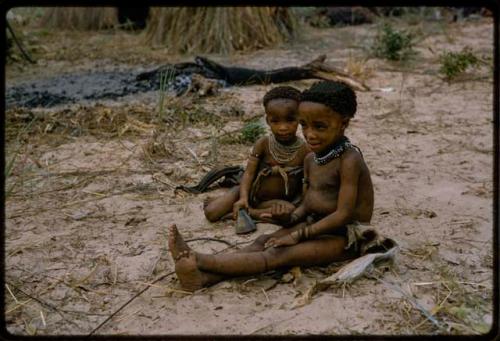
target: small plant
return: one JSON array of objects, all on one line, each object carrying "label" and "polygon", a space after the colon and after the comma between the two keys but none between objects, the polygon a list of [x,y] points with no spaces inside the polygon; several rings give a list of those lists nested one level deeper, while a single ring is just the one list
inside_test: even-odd
[{"label": "small plant", "polygon": [[[15,145],[17,146],[13,152],[13,154],[9,160],[7,160],[4,171],[4,175],[5,183],[10,178],[13,172],[15,164],[17,159],[20,154],[21,146],[21,139],[23,135],[31,129],[31,127],[37,118],[35,116],[27,125],[20,130],[15,140]],[[13,192],[18,183],[17,181],[16,181],[9,185],[6,185],[5,192],[5,198],[7,199]]]},{"label": "small plant", "polygon": [[449,51],[445,52],[439,56],[439,58],[441,65],[439,72],[444,75],[447,80],[449,81],[464,73],[469,67],[476,67],[479,63],[479,59],[474,55],[469,47],[465,47],[461,52],[453,52]]},{"label": "small plant", "polygon": [[360,80],[365,80],[371,77],[373,73],[373,68],[369,67],[366,60],[357,59],[349,58],[349,59],[346,64],[345,69],[348,74]]},{"label": "small plant", "polygon": [[[16,150],[13,155],[7,163],[4,171],[4,175],[6,182],[7,182],[8,177],[9,179],[12,174],[13,170],[17,157],[19,153],[19,150]],[[5,197],[6,199],[10,196],[14,189],[17,184],[18,183],[13,183],[7,186],[6,185],[5,193]]]},{"label": "small plant", "polygon": [[160,81],[159,79],[160,85],[159,90],[158,111],[158,116],[161,121],[163,118],[165,93],[169,83],[173,80],[174,76],[174,72],[173,69],[168,68],[166,72],[160,72]]},{"label": "small plant", "polygon": [[409,57],[416,52],[413,50],[414,40],[413,34],[402,31],[398,31],[394,29],[390,25],[386,23],[378,30],[373,47],[372,48],[375,55],[377,57],[395,61],[403,61],[409,58]]},{"label": "small plant", "polygon": [[241,142],[246,143],[255,143],[259,137],[263,135],[266,131],[263,125],[258,121],[253,121],[249,122],[242,128],[241,133]]}]

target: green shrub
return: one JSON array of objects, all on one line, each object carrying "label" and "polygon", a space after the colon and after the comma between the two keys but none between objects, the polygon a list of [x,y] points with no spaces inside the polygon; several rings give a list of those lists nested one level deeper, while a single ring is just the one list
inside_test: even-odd
[{"label": "green shrub", "polygon": [[474,55],[469,47],[465,47],[461,52],[455,52],[447,51],[440,55],[439,58],[441,64],[439,72],[444,75],[447,80],[451,80],[459,75],[464,73],[469,67],[476,67],[479,63],[479,59]]},{"label": "green shrub", "polygon": [[265,134],[266,131],[263,125],[258,121],[252,121],[245,124],[241,131],[241,142],[246,143],[255,143],[258,139],[260,137]]},{"label": "green shrub", "polygon": [[407,59],[416,52],[413,50],[414,38],[413,34],[403,31],[399,31],[394,29],[387,23],[380,27],[379,28],[372,48],[376,57],[397,61],[402,61]]}]

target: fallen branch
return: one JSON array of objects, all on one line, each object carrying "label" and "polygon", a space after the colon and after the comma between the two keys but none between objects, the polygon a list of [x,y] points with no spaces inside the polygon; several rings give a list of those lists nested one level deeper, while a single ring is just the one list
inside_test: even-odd
[{"label": "fallen branch", "polygon": [[326,55],[320,55],[319,57],[304,65],[296,67],[288,67],[270,70],[262,70],[237,67],[226,67],[211,60],[203,57],[195,57],[195,63],[181,63],[162,66],[152,71],[139,74],[136,79],[140,81],[143,80],[155,80],[159,79],[159,75],[168,72],[173,73],[174,77],[182,74],[199,74],[206,78],[217,79],[223,80],[231,85],[248,85],[278,83],[307,79],[318,79],[340,81],[347,83],[356,90],[365,91],[371,90],[367,85],[351,76],[341,70],[326,62]]}]

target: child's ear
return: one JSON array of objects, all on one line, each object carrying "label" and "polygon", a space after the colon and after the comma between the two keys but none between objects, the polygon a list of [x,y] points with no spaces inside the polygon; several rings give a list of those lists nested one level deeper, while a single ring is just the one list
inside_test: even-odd
[{"label": "child's ear", "polygon": [[342,128],[345,129],[348,127],[350,120],[350,118],[343,118],[342,123]]}]

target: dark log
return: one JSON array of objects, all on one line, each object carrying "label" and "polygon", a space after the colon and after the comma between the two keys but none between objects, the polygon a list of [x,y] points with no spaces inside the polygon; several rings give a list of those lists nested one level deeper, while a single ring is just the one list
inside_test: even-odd
[{"label": "dark log", "polygon": [[226,81],[229,85],[248,85],[278,83],[307,79],[317,79],[341,81],[345,82],[357,90],[368,91],[369,87],[362,82],[345,73],[332,65],[325,62],[326,56],[322,55],[311,62],[301,66],[295,67],[288,67],[271,70],[261,70],[238,67],[226,67],[204,57],[195,57],[195,63],[182,63],[165,65],[155,70],[139,74],[136,80],[149,80],[156,79],[161,72],[165,72],[169,70],[175,75],[196,73],[201,75],[206,78],[219,79]]}]

